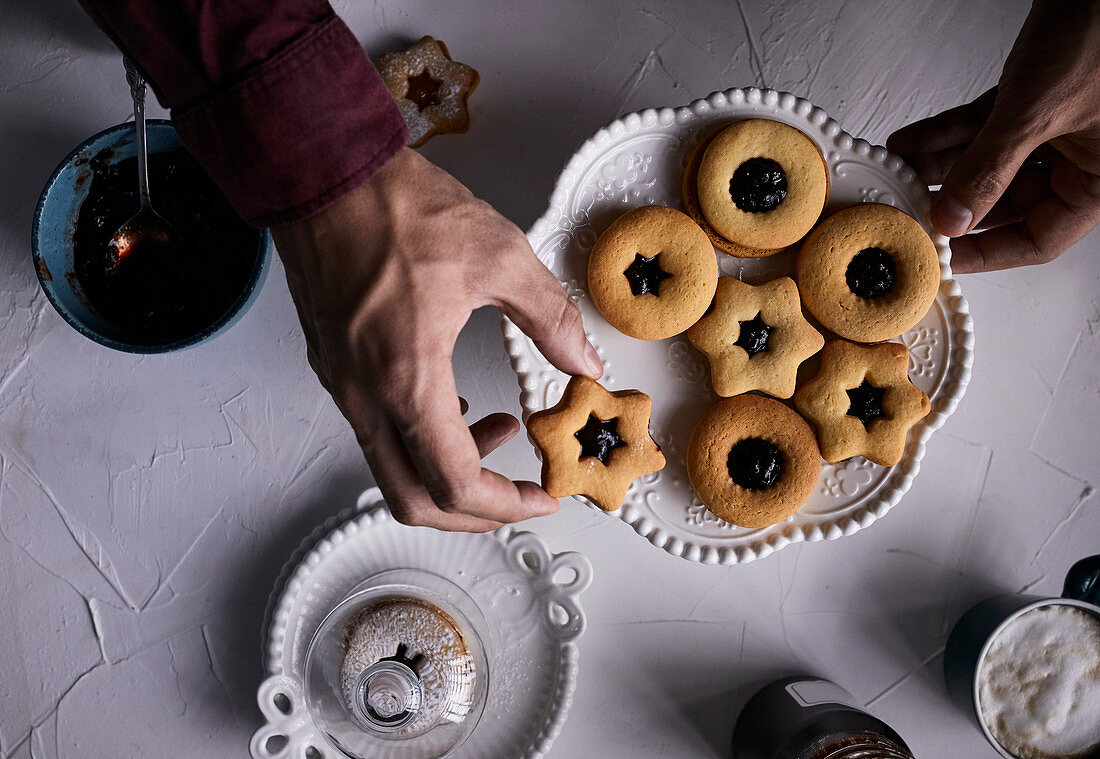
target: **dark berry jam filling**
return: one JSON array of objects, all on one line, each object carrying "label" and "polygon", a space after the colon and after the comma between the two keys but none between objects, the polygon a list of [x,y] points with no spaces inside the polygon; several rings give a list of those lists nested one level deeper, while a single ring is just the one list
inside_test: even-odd
[{"label": "dark berry jam filling", "polygon": [[585,427],[573,434],[581,444],[581,451],[580,458],[591,457],[597,458],[602,464],[607,465],[612,451],[617,448],[623,447],[627,444],[617,434],[618,417],[603,421],[590,413]]},{"label": "dark berry jam filling", "polygon": [[767,212],[773,210],[781,204],[787,195],[787,177],[781,165],[770,159],[757,157],[746,160],[736,169],[730,182],[730,194],[735,204],[740,210],[751,213]]},{"label": "dark berry jam filling", "polygon": [[875,420],[885,415],[882,404],[885,390],[874,386],[865,379],[859,386],[846,391],[850,399],[850,407],[846,414],[858,418],[867,428]]},{"label": "dark berry jam filling", "polygon": [[426,69],[419,74],[408,78],[405,98],[413,102],[420,112],[430,106],[441,104],[440,92],[441,82],[433,78]]},{"label": "dark berry jam filling", "polygon": [[635,259],[624,272],[634,296],[638,296],[649,293],[659,297],[660,283],[672,275],[661,268],[659,264],[660,253],[648,259],[636,253]]},{"label": "dark berry jam filling", "polygon": [[748,438],[740,441],[733,446],[728,457],[727,464],[730,477],[738,485],[749,490],[763,490],[776,484],[782,473],[785,458],[774,444],[759,438]]},{"label": "dark berry jam filling", "polygon": [[136,156],[116,161],[113,148],[105,148],[86,161],[90,173],[81,182],[91,180],[73,231],[73,262],[76,281],[94,310],[126,333],[126,342],[143,345],[164,345],[196,335],[216,324],[241,298],[256,267],[262,233],[240,218],[215,183],[188,152],[181,148],[148,156],[148,171],[158,214],[170,223],[176,235],[174,247],[151,236],[141,238],[108,277],[110,242],[118,228],[139,211]]},{"label": "dark berry jam filling", "polygon": [[870,247],[862,250],[853,257],[846,270],[846,281],[850,291],[861,298],[872,299],[882,297],[892,290],[897,280],[896,265],[893,257],[887,252],[877,247]]},{"label": "dark berry jam filling", "polygon": [[768,350],[768,341],[774,328],[765,323],[760,312],[750,321],[739,321],[739,336],[735,344],[745,350],[750,358],[757,354]]}]

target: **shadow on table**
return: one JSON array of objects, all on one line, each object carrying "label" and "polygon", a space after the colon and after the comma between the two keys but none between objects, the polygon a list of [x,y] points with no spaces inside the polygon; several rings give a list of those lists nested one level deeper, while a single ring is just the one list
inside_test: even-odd
[{"label": "shadow on table", "polygon": [[[701,757],[724,759],[730,755],[732,736],[736,720],[747,700],[761,688],[779,678],[800,674],[789,666],[776,667],[732,660],[709,660],[704,652],[699,652],[699,656],[688,661],[682,657],[664,657],[650,661],[646,667],[646,678],[654,683],[677,684],[672,689],[666,687],[662,697],[673,704],[680,717],[675,724],[668,725],[666,737],[676,745],[706,745],[711,751]],[[717,680],[728,683],[728,690],[707,693],[684,691],[683,687],[695,683],[707,687]],[[694,737],[676,735],[693,731]],[[685,678],[685,669],[692,674]]]},{"label": "shadow on table", "polygon": [[32,38],[58,38],[78,51],[87,52],[112,52],[116,50],[112,42],[83,10],[76,0],[33,0],[35,1],[9,2],[2,17],[5,23],[5,37],[9,39]]},{"label": "shadow on table", "polygon": [[995,578],[954,575],[950,576],[950,587],[934,584],[927,575],[907,571],[902,567],[884,561],[876,573],[876,580],[867,602],[879,607],[880,611],[875,617],[882,619],[884,625],[892,625],[900,639],[906,643],[907,650],[896,653],[916,662],[923,660],[942,648],[953,626],[968,608],[982,599],[1007,591]]},{"label": "shadow on table", "polygon": [[[608,103],[592,90],[565,79],[549,63],[544,70],[532,72],[530,79],[522,84],[512,80],[513,90],[507,90],[509,82],[494,81],[485,74],[469,100],[471,123],[468,133],[438,135],[419,149],[425,157],[454,175],[474,193],[525,230],[540,216],[545,209],[556,179],[566,161],[585,139],[617,114],[608,114]],[[382,52],[406,50],[417,40],[401,35],[388,35],[372,41],[367,50],[374,62]]]},{"label": "shadow on table", "polygon": [[481,107],[474,101],[471,130],[466,135],[445,135],[434,139],[423,148],[424,155],[453,174],[473,192],[523,229],[528,229],[545,211],[556,180],[568,160],[581,143],[605,123],[602,117],[592,115],[606,110],[606,103],[586,103],[581,99],[584,93],[555,93],[551,90],[534,97],[527,97],[505,104],[495,102]]},{"label": "shadow on table", "polygon": [[[328,519],[355,505],[359,494],[374,484],[362,471],[337,473],[328,478],[324,487],[316,491],[292,514],[272,515],[279,526],[250,552],[243,552],[226,575],[238,590],[225,596],[224,607],[211,615],[208,627],[214,630],[212,656],[215,671],[229,691],[238,724],[252,732],[262,721],[256,702],[256,690],[266,675],[266,640],[263,636],[265,612],[284,567],[304,541]],[[211,715],[212,719],[224,719],[224,715]]]},{"label": "shadow on table", "polygon": [[[685,627],[680,637],[684,648],[661,656],[631,657],[631,673],[623,679],[623,703],[643,704],[653,718],[672,712],[676,716],[667,726],[667,739],[675,745],[707,745],[706,757],[729,757],[731,737],[736,719],[747,700],[762,687],[784,676],[799,674],[830,677],[831,661],[827,650],[804,649],[807,658],[801,663],[779,658],[729,657],[710,646],[708,634]],[[855,689],[859,681],[838,670],[831,678],[863,700],[871,700],[868,710],[875,715],[882,706],[877,703],[919,674],[918,688],[928,690],[923,696],[949,703],[941,671],[943,646],[949,632],[964,611],[981,599],[1005,590],[994,576],[960,575],[954,572],[922,573],[885,555],[868,573],[859,593],[860,612],[848,615],[854,624],[874,624],[873,635],[865,640],[881,650],[867,652],[868,661],[894,661],[899,678],[881,683],[879,692]]]},{"label": "shadow on table", "polygon": [[25,242],[25,246],[13,245],[0,247],[0,251],[6,251],[8,255],[23,257],[28,271],[33,271],[30,255],[31,224],[40,192],[55,168],[70,151],[92,134],[86,122],[77,119],[67,120],[60,114],[28,112],[23,114],[19,120],[9,123],[3,130],[0,140],[8,157],[5,159],[4,180],[0,185],[0,234],[14,241]]}]

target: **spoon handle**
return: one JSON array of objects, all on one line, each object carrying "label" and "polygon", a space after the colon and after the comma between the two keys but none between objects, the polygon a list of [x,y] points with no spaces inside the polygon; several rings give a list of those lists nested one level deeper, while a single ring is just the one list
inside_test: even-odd
[{"label": "spoon handle", "polygon": [[123,60],[127,76],[127,80],[130,86],[133,103],[135,128],[137,141],[137,151],[139,182],[139,193],[141,209],[148,209],[151,205],[147,161],[145,110],[146,83],[129,57],[124,56]]}]

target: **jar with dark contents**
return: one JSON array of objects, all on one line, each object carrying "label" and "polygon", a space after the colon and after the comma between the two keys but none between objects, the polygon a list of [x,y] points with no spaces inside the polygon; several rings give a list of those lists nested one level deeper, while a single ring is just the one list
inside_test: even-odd
[{"label": "jar with dark contents", "polygon": [[73,237],[74,291],[81,294],[91,308],[124,332],[126,342],[139,345],[165,345],[185,340],[216,325],[245,298],[259,262],[262,231],[249,226],[233,209],[219,188],[183,147],[149,155],[148,167],[154,208],[172,227],[171,245],[138,245],[131,256],[112,267],[108,266],[109,243],[117,230],[139,210],[136,157],[118,159],[113,148],[105,148],[88,160],[88,188],[77,217]]},{"label": "jar with dark contents", "polygon": [[846,691],[830,681],[807,677],[790,677],[773,683],[758,691],[745,705],[734,727],[732,759],[914,759],[913,755],[899,735],[885,723],[863,710]]}]

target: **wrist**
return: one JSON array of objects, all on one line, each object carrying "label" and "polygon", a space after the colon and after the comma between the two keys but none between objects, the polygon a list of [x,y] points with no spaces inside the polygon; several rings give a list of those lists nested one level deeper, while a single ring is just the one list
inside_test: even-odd
[{"label": "wrist", "polygon": [[277,251],[288,270],[300,274],[304,268],[323,266],[340,267],[349,277],[356,267],[343,259],[353,256],[362,263],[377,252],[386,250],[385,241],[390,238],[402,205],[398,191],[410,160],[420,157],[403,145],[385,165],[368,180],[360,183],[322,209],[307,217],[271,228]]}]

